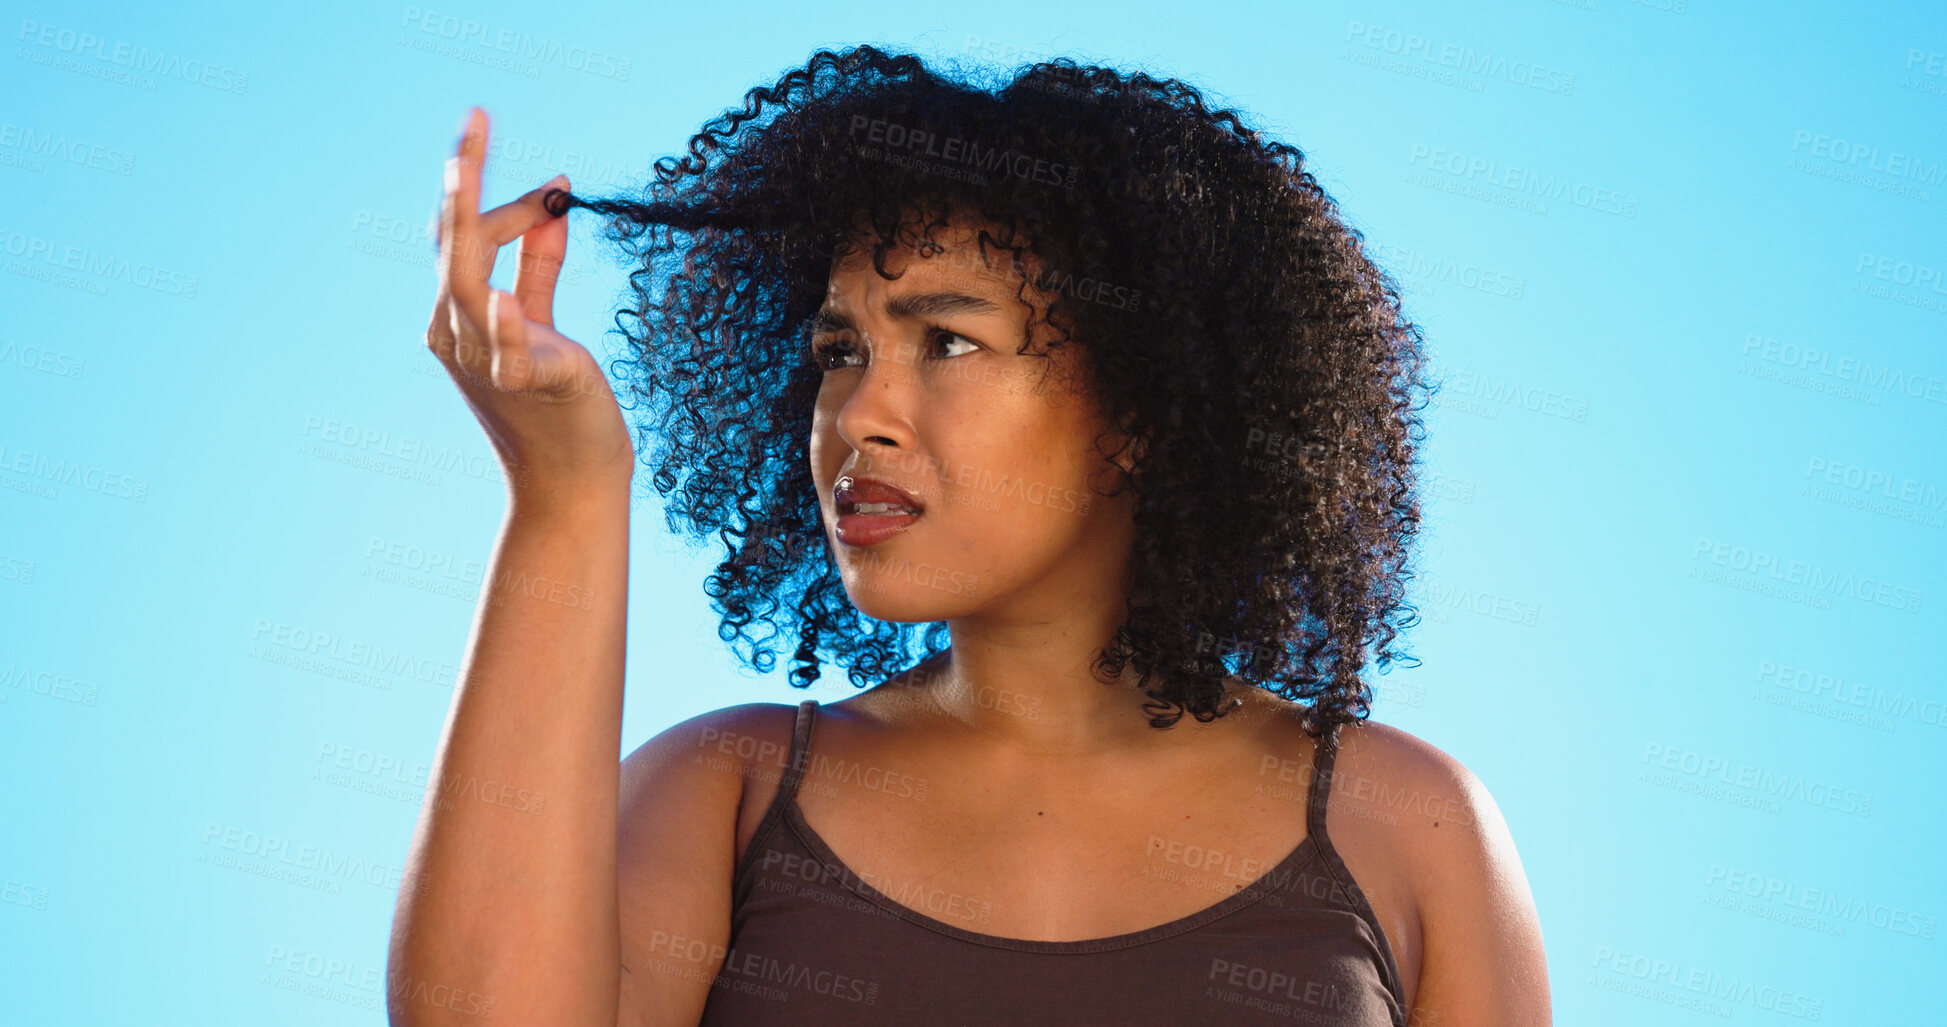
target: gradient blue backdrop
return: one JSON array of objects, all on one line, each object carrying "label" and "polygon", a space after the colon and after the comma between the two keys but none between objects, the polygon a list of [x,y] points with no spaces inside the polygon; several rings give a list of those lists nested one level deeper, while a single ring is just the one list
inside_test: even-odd
[{"label": "gradient blue backdrop", "polygon": [[[769,3],[729,24],[712,5],[319,5],[246,15],[221,5],[10,4],[0,81],[0,526],[0,1019],[21,1024],[355,1024],[383,1016],[381,976],[397,881],[504,497],[480,430],[421,340],[435,284],[426,227],[464,108],[478,102],[495,120],[485,203],[499,204],[564,169],[580,191],[624,189],[704,122],[821,47],[871,40],[1007,64],[1064,53],[1185,77],[1299,148],[1406,289],[1447,387],[1430,413],[1430,502],[1417,667],[1382,677],[1376,714],[1455,754],[1488,785],[1512,826],[1544,923],[1558,1023],[1602,1024],[1939,1022],[1929,980],[1943,963],[1943,610],[1947,608],[1947,16],[1938,5],[1502,0],[1496,3],[992,4],[933,14],[908,5]],[[668,540],[652,493],[635,516],[625,747],[704,709],[801,695],[734,665],[698,585],[710,561]],[[624,273],[576,214],[561,326],[603,356]],[[557,59],[496,50],[502,32]],[[456,457],[429,469],[406,446]]]}]

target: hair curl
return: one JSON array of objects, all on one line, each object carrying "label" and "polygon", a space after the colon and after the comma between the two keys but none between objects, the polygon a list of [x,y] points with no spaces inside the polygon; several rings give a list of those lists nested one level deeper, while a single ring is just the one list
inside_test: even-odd
[{"label": "hair curl", "polygon": [[[1053,270],[1035,279],[1054,293],[1047,322],[1084,349],[1087,386],[1120,429],[1140,433],[1128,617],[1093,665],[1105,684],[1133,665],[1154,726],[1218,718],[1227,674],[1312,707],[1311,731],[1368,717],[1372,694],[1360,675],[1371,645],[1379,668],[1419,662],[1394,644],[1419,615],[1404,599],[1411,545],[1422,517],[1416,487],[1422,332],[1402,315],[1397,286],[1371,259],[1294,147],[1270,140],[1184,82],[1059,59],[1022,67],[990,89],[928,68],[918,57],[861,46],[820,53],[701,128],[682,159],[661,158],[641,195],[594,200],[557,189],[547,199],[556,215],[580,206],[608,219],[605,235],[627,254],[634,305],[614,318],[631,352],[611,366],[644,410],[634,426],[671,529],[696,543],[714,531],[728,552],[706,582],[723,639],[760,673],[774,668],[773,641],[795,627],[793,686],[809,687],[826,652],[859,688],[908,667],[914,625],[868,619],[851,604],[827,547],[808,457],[810,422],[822,372],[805,355],[805,327],[823,300],[834,255],[851,249],[863,223],[875,231],[874,269],[917,216],[926,240],[956,212],[1001,229],[981,240]],[[921,661],[947,647],[947,624],[925,625]]]}]

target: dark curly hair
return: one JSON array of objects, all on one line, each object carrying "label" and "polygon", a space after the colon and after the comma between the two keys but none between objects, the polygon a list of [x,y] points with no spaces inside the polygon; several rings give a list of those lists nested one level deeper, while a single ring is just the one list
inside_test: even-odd
[{"label": "dark curly hair", "polygon": [[[608,219],[605,236],[627,255],[634,306],[614,318],[631,352],[610,368],[645,409],[634,425],[671,529],[697,543],[714,531],[728,551],[706,583],[724,640],[760,673],[774,668],[772,643],[789,627],[798,635],[791,684],[808,688],[827,652],[859,688],[910,666],[913,624],[874,621],[852,606],[827,547],[807,450],[821,371],[805,353],[809,321],[823,301],[834,256],[854,252],[869,224],[877,273],[894,244],[930,249],[933,230],[964,214],[984,226],[980,246],[1010,252],[1025,293],[1032,253],[1055,345],[1081,343],[1087,384],[1119,430],[1141,435],[1131,485],[1137,496],[1127,619],[1093,664],[1105,684],[1136,668],[1154,727],[1221,716],[1226,675],[1312,706],[1311,731],[1369,716],[1372,693],[1360,676],[1370,644],[1381,672],[1406,655],[1393,644],[1419,617],[1405,597],[1410,548],[1421,519],[1414,466],[1422,429],[1421,330],[1402,315],[1396,283],[1372,261],[1294,147],[1270,140],[1184,82],[1059,59],[1022,67],[989,88],[976,84],[991,68],[944,75],[915,56],[861,46],[819,53],[694,134],[682,159],[661,158],[640,194],[595,200],[555,189],[549,210],[587,209]],[[924,625],[922,661],[948,646],[946,623]]]}]

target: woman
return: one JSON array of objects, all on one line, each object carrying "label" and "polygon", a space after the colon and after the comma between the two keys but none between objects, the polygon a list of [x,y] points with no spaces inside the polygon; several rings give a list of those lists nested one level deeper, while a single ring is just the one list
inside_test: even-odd
[{"label": "woman", "polygon": [[[1514,846],[1492,800],[1464,766],[1407,733],[1367,721],[1366,650],[1391,663],[1419,510],[1413,487],[1420,333],[1292,147],[1266,140],[1180,82],[1054,61],[989,90],[940,76],[911,57],[864,47],[823,53],[700,132],[639,199],[586,200],[559,178],[498,209],[477,212],[485,115],[470,113],[441,212],[441,290],[427,335],[508,466],[510,509],[437,762],[438,781],[489,780],[542,797],[539,817],[489,802],[444,802],[421,819],[395,923],[388,984],[395,1023],[493,1018],[545,1024],[1257,1023],[1499,1025],[1551,1022],[1540,928]],[[605,378],[586,350],[552,330],[551,297],[574,205],[602,214],[635,260],[627,374],[670,525],[729,545],[706,590],[753,667],[773,668],[772,637],[795,634],[793,684],[811,684],[826,653],[867,691],[831,705],[747,703],[680,722],[619,763],[629,499],[636,450]],[[521,266],[511,295],[487,286],[495,251],[518,238]]]}]

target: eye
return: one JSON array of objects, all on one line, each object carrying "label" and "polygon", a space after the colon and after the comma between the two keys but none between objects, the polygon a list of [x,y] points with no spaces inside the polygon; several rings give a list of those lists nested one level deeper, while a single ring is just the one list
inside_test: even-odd
[{"label": "eye", "polygon": [[[974,349],[980,349],[979,344],[966,337],[937,326],[929,326],[927,337],[930,342],[937,343],[943,340],[955,340]],[[965,355],[964,352],[943,355],[947,357]]]},{"label": "eye", "polygon": [[[979,349],[980,345],[967,337],[930,324],[926,329],[927,349],[925,355],[928,359],[949,359]],[[812,347],[812,363],[820,369],[827,371],[853,365],[848,361],[859,354],[851,340],[827,338],[814,343]],[[939,346],[952,347],[955,343],[969,348],[960,352],[941,352]]]},{"label": "eye", "polygon": [[840,362],[847,357],[856,353],[850,341],[832,339],[828,338],[814,343],[812,350],[812,363],[822,370],[829,370],[846,365]]}]

